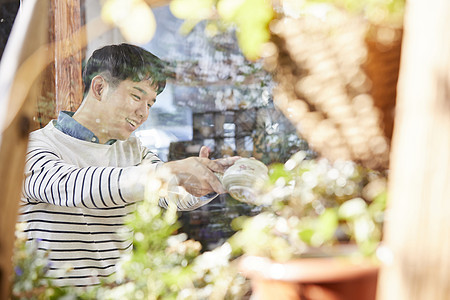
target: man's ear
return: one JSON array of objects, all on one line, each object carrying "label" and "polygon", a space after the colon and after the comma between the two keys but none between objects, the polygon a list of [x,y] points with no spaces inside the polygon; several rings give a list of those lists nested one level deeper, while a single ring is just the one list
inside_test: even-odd
[{"label": "man's ear", "polygon": [[100,101],[102,100],[102,96],[103,94],[106,90],[106,84],[107,84],[104,78],[100,75],[97,75],[92,79],[91,84],[91,90],[95,99],[99,100]]}]

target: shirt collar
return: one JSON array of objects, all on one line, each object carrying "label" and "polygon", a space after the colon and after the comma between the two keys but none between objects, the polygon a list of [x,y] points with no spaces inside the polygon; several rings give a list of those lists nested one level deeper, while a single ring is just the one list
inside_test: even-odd
[{"label": "shirt collar", "polygon": [[[98,137],[91,131],[82,125],[77,121],[73,118],[74,112],[64,111],[60,111],[55,127],[64,133],[70,136],[81,140],[95,143],[99,143]],[[115,139],[111,139],[104,144],[112,144],[117,141]]]}]

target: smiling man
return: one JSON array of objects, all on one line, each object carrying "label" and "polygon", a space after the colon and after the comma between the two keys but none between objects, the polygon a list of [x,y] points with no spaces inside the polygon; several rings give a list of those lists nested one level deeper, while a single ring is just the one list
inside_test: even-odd
[{"label": "smiling man", "polygon": [[[96,75],[92,80],[92,92],[86,99],[74,115],[73,119],[96,132],[100,143],[104,144],[112,139],[126,140],[134,130],[135,130],[147,120],[150,108],[155,102],[157,94],[153,87],[151,80],[145,80],[137,82],[127,79],[115,85],[108,84],[107,75],[102,75]],[[98,115],[99,110],[103,113]]]},{"label": "smiling man", "polygon": [[[199,197],[211,193],[225,193],[224,189],[213,172],[223,173],[238,157],[214,160],[208,159],[208,151],[204,146],[200,152],[200,156],[164,163],[153,153],[143,146],[137,138],[130,134],[147,120],[150,107],[155,103],[157,96],[165,87],[164,63],[156,57],[142,48],[126,44],[107,46],[96,50],[86,64],[83,74],[83,81],[85,86],[83,103],[75,113],[61,112],[57,120],[51,121],[46,127],[31,133],[27,157],[21,211],[19,221],[25,223],[29,242],[37,242],[39,251],[49,251],[50,269],[48,275],[57,286],[86,286],[99,283],[100,279],[114,273],[116,264],[122,255],[132,250],[132,234],[124,225],[124,217],[134,212],[137,202],[144,198],[145,177],[151,174],[170,171],[176,182],[191,194],[190,202],[176,203],[179,209],[189,210],[203,205]],[[160,205],[167,208],[167,200],[161,198]]]}]

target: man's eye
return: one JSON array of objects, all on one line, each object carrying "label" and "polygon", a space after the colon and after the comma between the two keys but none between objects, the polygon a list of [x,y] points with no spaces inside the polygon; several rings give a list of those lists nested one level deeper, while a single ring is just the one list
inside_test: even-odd
[{"label": "man's eye", "polygon": [[152,100],[152,101],[148,103],[148,108],[150,108],[155,104],[156,100]]},{"label": "man's eye", "polygon": [[132,97],[136,100],[141,100],[141,99],[138,95],[132,94]]}]

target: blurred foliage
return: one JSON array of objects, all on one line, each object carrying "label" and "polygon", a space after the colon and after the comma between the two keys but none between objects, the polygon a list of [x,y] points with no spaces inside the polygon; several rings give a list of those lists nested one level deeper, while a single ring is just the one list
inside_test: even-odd
[{"label": "blurred foliage", "polygon": [[405,0],[194,0],[172,0],[170,6],[171,11],[175,17],[185,20],[181,30],[185,34],[189,33],[200,21],[207,20],[208,24],[205,29],[206,34],[212,36],[228,28],[235,28],[240,48],[247,59],[256,60],[260,58],[265,44],[271,37],[269,26],[270,22],[279,15],[287,15],[297,17],[306,13],[317,13],[317,9],[310,9],[311,4],[330,4],[344,9],[352,13],[363,15],[373,24],[401,27],[403,23],[403,18],[405,7]]},{"label": "blurred foliage", "polygon": [[244,254],[264,256],[280,261],[285,261],[295,256],[309,255],[313,252],[325,253],[338,244],[357,244],[360,255],[373,256],[381,240],[383,220],[386,203],[386,178],[384,174],[364,168],[351,161],[337,161],[332,164],[325,159],[305,159],[306,153],[302,151],[292,156],[285,164],[274,164],[270,166],[268,182],[260,187],[259,202],[266,207],[260,215],[250,218],[243,217],[235,221],[235,225],[239,231],[230,240],[237,254]]},{"label": "blurred foliage", "polygon": [[251,60],[255,60],[259,58],[262,45],[270,39],[270,35],[268,27],[269,23],[274,17],[271,1],[261,0],[194,0],[173,0],[170,5],[171,11],[175,17],[186,20],[182,28],[182,32],[187,33],[199,22],[203,20],[210,20],[206,29],[206,34],[213,35],[227,27],[235,27],[239,45],[242,51],[247,58]]},{"label": "blurred foliage", "polygon": [[[14,273],[11,299],[23,299],[36,300],[59,299],[74,293],[70,288],[62,288],[54,286],[50,280],[45,276],[51,265],[48,256],[48,252],[37,251],[39,245],[39,241],[31,241],[27,243],[27,236],[23,231],[25,227],[21,222],[16,225],[16,237],[13,257]],[[66,298],[69,299],[76,299],[74,298]]]},{"label": "blurred foliage", "polygon": [[135,213],[126,222],[134,231],[133,251],[120,261],[116,274],[104,280],[102,285],[82,289],[55,287],[45,276],[50,265],[46,253],[38,252],[35,244],[25,242],[25,238],[19,229],[14,257],[15,277],[13,289],[14,299],[232,299],[241,299],[250,292],[249,282],[239,274],[236,264],[239,256],[244,254],[269,257],[278,261],[286,261],[292,258],[319,253],[323,255],[335,245],[356,243],[362,255],[373,256],[382,236],[382,228],[386,203],[386,175],[364,168],[350,161],[337,161],[332,164],[324,159],[306,159],[307,154],[301,151],[294,154],[285,164],[277,163],[270,165],[268,181],[258,187],[262,212],[252,217],[241,216],[234,219],[231,224],[237,232],[224,244],[212,250],[201,253],[201,245],[198,241],[188,240],[186,234],[178,232],[178,213],[172,205],[166,210],[159,207],[158,200],[162,184],[159,180],[149,182],[149,192],[145,200],[139,203]]},{"label": "blurred foliage", "polygon": [[[123,259],[116,277],[116,287],[96,296],[103,299],[115,298],[128,299],[233,299],[240,298],[241,293],[245,292],[245,280],[238,275],[230,261],[231,250],[230,245],[226,243],[220,247],[200,254],[201,244],[197,241],[187,239],[187,235],[183,233],[177,234],[177,230],[180,226],[178,222],[178,213],[175,206],[171,206],[166,210],[158,206],[159,193],[156,189],[153,191],[149,191],[145,200],[139,204],[135,213],[129,220],[129,225],[135,232],[134,237],[133,252]],[[155,187],[161,186],[156,183]]]},{"label": "blurred foliage", "polygon": [[[236,272],[230,272],[232,268],[229,264],[229,257],[231,252],[227,244],[210,252],[205,252],[200,256],[201,245],[198,241],[188,240],[185,233],[177,234],[176,231],[179,227],[175,206],[165,210],[158,206],[158,197],[150,196],[141,203],[135,213],[129,221],[129,226],[134,230],[135,234],[132,254],[124,258],[116,275],[116,287],[97,293],[97,298],[106,299],[157,299],[224,299],[237,297],[233,291],[238,293],[244,289],[231,287],[245,283],[243,279],[236,277]],[[220,280],[220,285],[214,285]]]},{"label": "blurred foliage", "polygon": [[405,0],[307,0],[303,2],[318,3],[330,3],[343,8],[352,13],[363,14],[368,20],[374,24],[380,24],[397,26],[401,26],[403,22],[403,18],[405,7]]},{"label": "blurred foliage", "polygon": [[156,21],[153,13],[149,5],[144,0],[131,0],[127,1],[115,0],[105,0],[102,4],[101,17],[104,22],[117,27],[125,39],[131,43],[140,44],[144,44],[150,41],[154,36],[156,29]]},{"label": "blurred foliage", "polygon": [[46,278],[46,272],[50,265],[46,253],[39,252],[35,243],[25,243],[26,237],[17,230],[21,238],[17,239],[14,262],[16,272],[13,288],[14,299],[140,299],[241,299],[249,289],[248,282],[238,274],[235,264],[231,262],[232,256],[231,246],[227,243],[213,250],[200,254],[201,244],[193,240],[187,240],[186,234],[176,232],[179,227],[178,216],[175,206],[171,206],[166,210],[158,206],[160,182],[157,180],[149,182],[149,186],[153,186],[151,195],[139,203],[135,212],[127,221],[128,226],[134,230],[133,251],[122,258],[118,265],[117,272],[109,277],[103,280],[101,285],[84,288],[58,287],[53,286],[51,280]]}]

